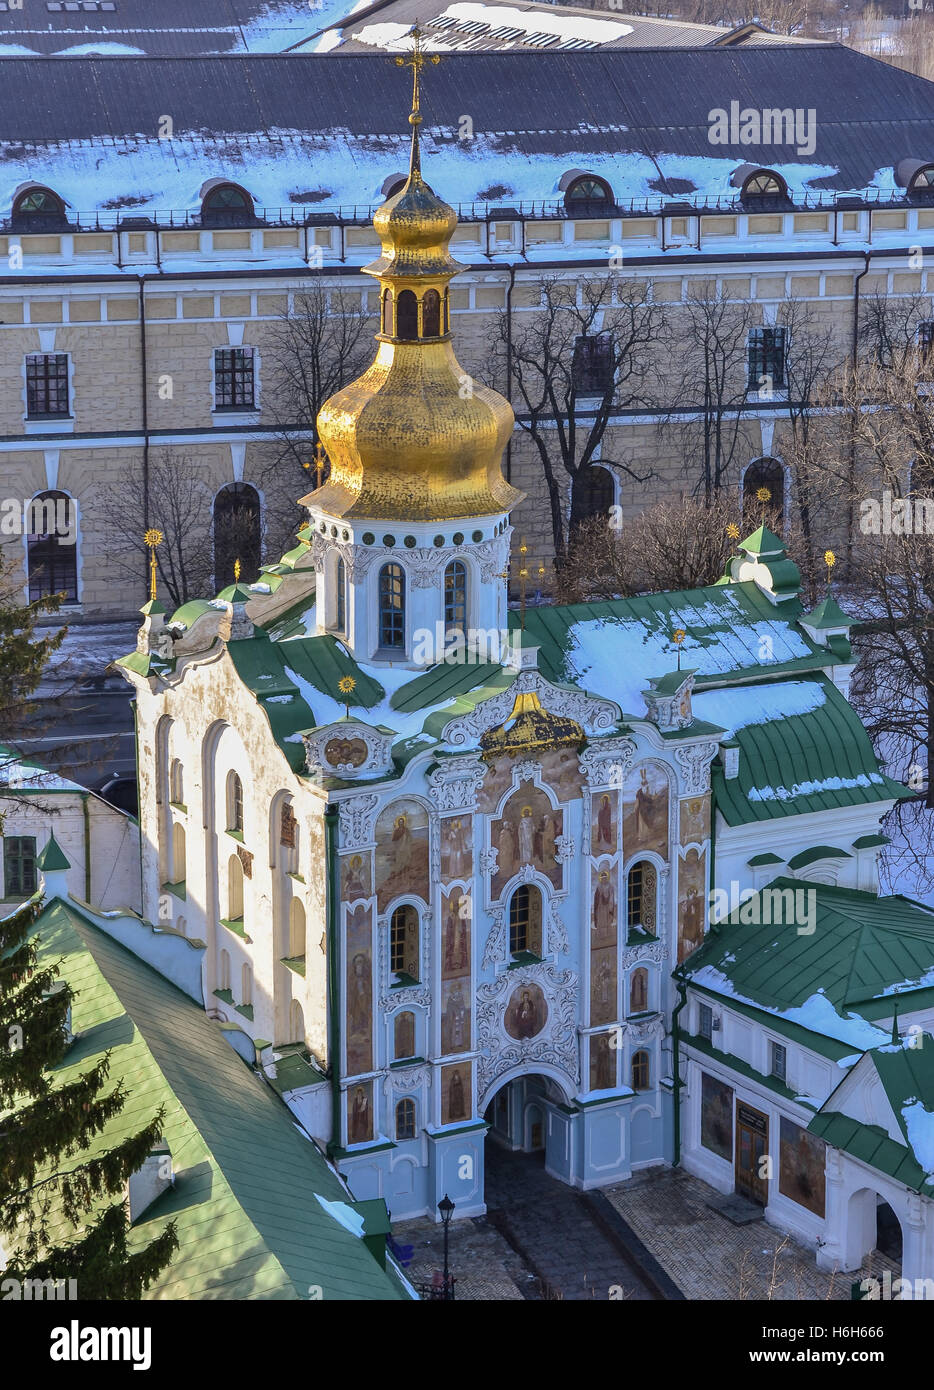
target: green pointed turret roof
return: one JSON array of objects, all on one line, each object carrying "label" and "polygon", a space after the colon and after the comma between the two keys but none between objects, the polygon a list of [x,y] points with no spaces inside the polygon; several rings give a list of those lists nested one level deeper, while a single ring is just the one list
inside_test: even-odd
[{"label": "green pointed turret roof", "polygon": [[232,603],[247,603],[256,597],[249,587],[238,581],[226,587],[216,596],[220,599]]},{"label": "green pointed turret roof", "polygon": [[762,556],[785,556],[785,545],[778,536],[763,524],[758,527],[750,536],[739,542],[739,548],[747,553]]},{"label": "green pointed turret roof", "polygon": [[139,611],[146,617],[165,613],[166,609],[158,598],[153,598],[146,602]]},{"label": "green pointed turret roof", "polygon": [[805,614],[802,620],[809,627],[813,629],[830,629],[839,628],[848,629],[854,625],[856,620],[851,618],[840,608],[832,594],[828,588],[826,596],[813,610],[810,614]]},{"label": "green pointed turret roof", "polygon": [[49,839],[37,859],[37,866],[45,872],[70,869],[71,863],[56,840],[53,832],[51,832]]}]

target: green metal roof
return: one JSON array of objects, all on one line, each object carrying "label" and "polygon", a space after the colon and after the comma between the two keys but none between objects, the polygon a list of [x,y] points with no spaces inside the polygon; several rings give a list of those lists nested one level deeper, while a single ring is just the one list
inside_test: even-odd
[{"label": "green metal roof", "polygon": [[[126,1106],[94,1141],[94,1152],[107,1149],[137,1130],[165,1105],[164,1136],[172,1153],[177,1182],[134,1224],[135,1240],[143,1245],[175,1218],[181,1248],[145,1296],[150,1299],[307,1299],[316,1286],[325,1300],[389,1300],[405,1297],[401,1282],[379,1267],[364,1245],[318,1202],[348,1202],[346,1191],[317,1148],[297,1131],[293,1117],[271,1088],[244,1064],[203,1010],[161,976],[91,924],[79,911],[57,900],[44,910],[37,923],[44,958],[62,959],[62,975],[76,991],[71,1020],[76,1038],[58,1071],[63,1084],[109,1048],[112,1081],[123,1078],[128,1095]],[[52,1227],[52,1239],[67,1239],[71,1233],[60,1221]]]},{"label": "green metal roof", "polygon": [[[738,1002],[777,1014],[790,1014],[789,1021],[812,1031],[822,1031],[819,1012],[797,1012],[817,995],[823,995],[841,1021],[853,1014],[869,1023],[892,1015],[894,988],[901,985],[900,995],[922,990],[934,984],[934,911],[900,896],[878,897],[871,893],[779,877],[715,927],[683,965],[686,976],[731,1004],[734,994]],[[801,890],[813,905],[812,932],[800,932],[795,924],[779,925],[755,920],[766,915],[764,894],[771,890]],[[855,1037],[850,1050],[863,1051],[874,1042],[869,1029],[843,1027],[829,1032],[843,1042]]]},{"label": "green metal roof", "polygon": [[839,606],[829,590],[826,596],[809,614],[804,615],[803,621],[815,630],[840,628],[847,629],[853,626],[856,620],[849,617]]},{"label": "green metal roof", "polygon": [[820,860],[831,858],[840,859],[848,859],[853,857],[850,853],[842,849],[826,845],[819,845],[800,852],[788,861],[788,866],[791,870],[796,871]]},{"label": "green metal roof", "polygon": [[914,1190],[926,1189],[926,1195],[932,1195],[926,1175],[908,1148],[898,1145],[880,1126],[864,1124],[838,1112],[821,1111],[809,1122],[808,1130],[825,1140],[829,1145],[849,1153],[855,1158],[884,1173]]},{"label": "green metal roof", "polygon": [[881,773],[870,738],[856,712],[831,681],[822,675],[808,677],[820,683],[824,698],[822,704],[808,712],[739,727],[734,733],[741,750],[737,777],[725,778],[723,766],[713,765],[712,779],[717,808],[731,826],[803,813],[909,797],[907,789]]},{"label": "green metal roof", "polygon": [[738,543],[738,549],[748,553],[758,555],[785,555],[785,549],[784,542],[764,524],[758,527],[750,536]]},{"label": "green metal roof", "polygon": [[68,870],[71,866],[70,862],[56,840],[53,832],[50,832],[50,838],[36,860],[39,868],[44,871]]}]

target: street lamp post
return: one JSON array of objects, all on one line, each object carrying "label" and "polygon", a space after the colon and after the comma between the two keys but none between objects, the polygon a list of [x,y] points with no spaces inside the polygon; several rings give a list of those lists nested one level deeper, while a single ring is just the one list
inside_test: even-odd
[{"label": "street lamp post", "polygon": [[449,1300],[454,1298],[453,1283],[449,1270],[449,1228],[452,1214],[455,1208],[455,1204],[446,1194],[438,1205],[443,1227],[444,1242],[443,1265],[443,1288],[442,1299]]}]

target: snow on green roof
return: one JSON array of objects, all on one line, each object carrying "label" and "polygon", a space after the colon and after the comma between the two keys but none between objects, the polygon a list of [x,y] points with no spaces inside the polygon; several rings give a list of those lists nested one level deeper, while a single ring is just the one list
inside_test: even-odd
[{"label": "snow on green roof", "polygon": [[686,961],[684,969],[692,984],[724,998],[766,1013],[778,1028],[786,1022],[860,1051],[887,1043],[888,1033],[873,1022],[892,1016],[892,993],[916,993],[934,986],[934,911],[899,896],[880,898],[871,893],[780,877],[712,929],[702,946]]},{"label": "snow on green roof", "polygon": [[[97,929],[78,911],[56,900],[37,920],[43,956],[63,961],[61,974],[76,991],[71,1021],[78,1040],[57,1071],[64,1085],[109,1048],[112,1080],[127,1078],[129,1102],[94,1142],[94,1152],[109,1148],[134,1132],[162,1105],[167,1109],[163,1134],[171,1151],[177,1181],[133,1226],[134,1242],[145,1245],[173,1218],[177,1223],[180,1248],[145,1296],[150,1299],[308,1299],[311,1286],[320,1286],[324,1300],[393,1300],[404,1296],[400,1283],[381,1269],[365,1247],[321,1202],[347,1204],[348,1194],[317,1148],[298,1132],[292,1115],[269,1087],[243,1063],[205,1012],[156,972]],[[69,1238],[60,1216],[52,1222],[52,1239]]]}]

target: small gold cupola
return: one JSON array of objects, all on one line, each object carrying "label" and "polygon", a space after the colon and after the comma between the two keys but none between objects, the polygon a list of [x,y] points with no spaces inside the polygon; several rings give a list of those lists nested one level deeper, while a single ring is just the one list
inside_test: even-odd
[{"label": "small gold cupola", "polygon": [[362,376],[327,400],[317,416],[317,428],[331,464],[329,480],[302,502],[333,516],[354,519],[427,521],[496,515],[512,509],[523,497],[501,475],[501,458],[514,426],[513,409],[501,395],[471,379],[455,358],[450,332],[449,281],[463,269],[447,249],[457,223],[455,211],[435,194],[422,177],[419,144],[420,111],[419,78],[424,62],[438,62],[437,55],[425,56],[417,28],[413,54],[396,62],[413,67],[411,168],[404,187],[375,212],[373,223],[381,243],[381,257],[363,269],[380,283],[380,326],[376,359]]}]

